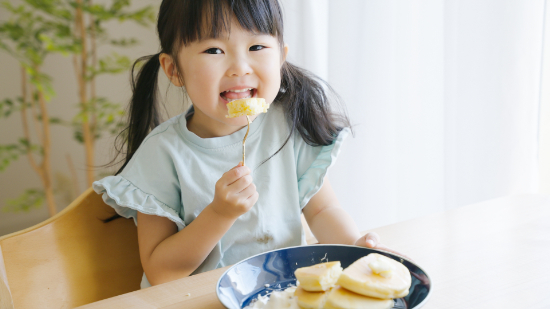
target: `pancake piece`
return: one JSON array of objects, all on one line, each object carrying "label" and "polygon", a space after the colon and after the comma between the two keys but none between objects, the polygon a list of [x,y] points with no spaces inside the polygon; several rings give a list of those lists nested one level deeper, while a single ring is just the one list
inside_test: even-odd
[{"label": "pancake piece", "polygon": [[347,290],[341,287],[337,286],[330,291],[327,300],[325,304],[324,309],[388,309],[394,307],[394,301],[391,299],[381,299],[373,298],[357,294]]},{"label": "pancake piece", "polygon": [[254,115],[267,112],[267,110],[269,107],[266,103],[264,98],[250,98],[246,99],[240,99],[234,100],[228,103],[227,102],[228,111],[228,115],[226,115],[226,118],[233,118],[242,116],[247,115]]},{"label": "pancake piece", "polygon": [[329,292],[309,292],[298,286],[294,294],[297,300],[299,307],[305,309],[323,309]]},{"label": "pancake piece", "polygon": [[411,282],[411,276],[409,270],[402,264],[392,259],[376,253],[372,253],[356,261],[343,271],[337,283],[346,289],[361,295],[383,299],[396,298],[400,298],[408,295]]},{"label": "pancake piece", "polygon": [[310,292],[315,292],[326,291],[335,285],[342,271],[341,265],[339,261],[322,263],[311,266],[299,268],[295,271],[295,275],[300,284],[303,289]]}]

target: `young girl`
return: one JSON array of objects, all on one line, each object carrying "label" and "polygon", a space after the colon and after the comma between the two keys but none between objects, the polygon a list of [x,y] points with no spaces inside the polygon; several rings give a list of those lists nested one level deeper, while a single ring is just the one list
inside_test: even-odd
[{"label": "young girl", "polygon": [[[331,90],[309,73],[285,61],[289,48],[283,43],[283,20],[278,0],[162,0],[158,19],[158,31],[162,52],[139,60],[147,60],[134,80],[124,164],[117,174],[95,182],[93,188],[121,217],[134,218],[137,225],[140,255],[144,271],[142,288],[229,265],[256,254],[275,249],[306,244],[300,217],[303,213],[313,233],[320,243],[339,243],[385,249],[374,232],[361,237],[353,220],[340,206],[326,177],[327,170],[334,162],[343,141],[350,131],[348,120],[331,112],[329,99]],[[157,99],[157,77],[160,67],[174,86],[184,88],[193,103],[190,110],[161,124]],[[246,166],[241,165],[241,149],[247,123],[246,117],[226,118],[228,111],[226,105],[231,100],[249,97],[265,98],[270,107],[267,113],[249,117],[253,120],[248,136]]]}]

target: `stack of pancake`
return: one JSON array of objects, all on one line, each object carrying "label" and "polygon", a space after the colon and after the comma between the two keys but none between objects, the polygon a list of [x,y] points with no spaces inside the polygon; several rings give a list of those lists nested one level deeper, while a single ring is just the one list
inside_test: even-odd
[{"label": "stack of pancake", "polygon": [[295,274],[299,284],[294,294],[300,307],[306,309],[383,309],[392,308],[394,304],[393,298],[402,298],[408,294],[411,283],[411,276],[409,270],[402,264],[388,257],[376,253],[372,253],[356,261],[343,271],[340,262],[329,262],[296,269]]}]

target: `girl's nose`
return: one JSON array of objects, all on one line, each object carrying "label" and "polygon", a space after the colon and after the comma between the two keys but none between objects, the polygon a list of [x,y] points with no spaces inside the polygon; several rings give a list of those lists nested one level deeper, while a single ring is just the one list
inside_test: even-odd
[{"label": "girl's nose", "polygon": [[231,77],[238,77],[246,75],[251,74],[253,71],[250,65],[245,57],[235,57],[232,61],[227,71],[227,75]]}]

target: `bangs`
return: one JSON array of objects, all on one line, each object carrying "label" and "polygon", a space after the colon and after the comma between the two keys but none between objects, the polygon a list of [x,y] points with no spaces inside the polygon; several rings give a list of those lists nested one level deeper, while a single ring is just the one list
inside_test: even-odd
[{"label": "bangs", "polygon": [[181,1],[186,3],[186,7],[179,12],[183,12],[183,16],[178,16],[179,23],[178,27],[179,31],[178,36],[182,44],[187,45],[193,42],[213,38],[217,38],[226,33],[230,33],[231,23],[234,18],[243,29],[256,34],[265,34],[277,37],[280,43],[282,43],[283,35],[283,30],[282,15],[277,0],[205,0],[201,1],[193,0],[191,1]]}]

